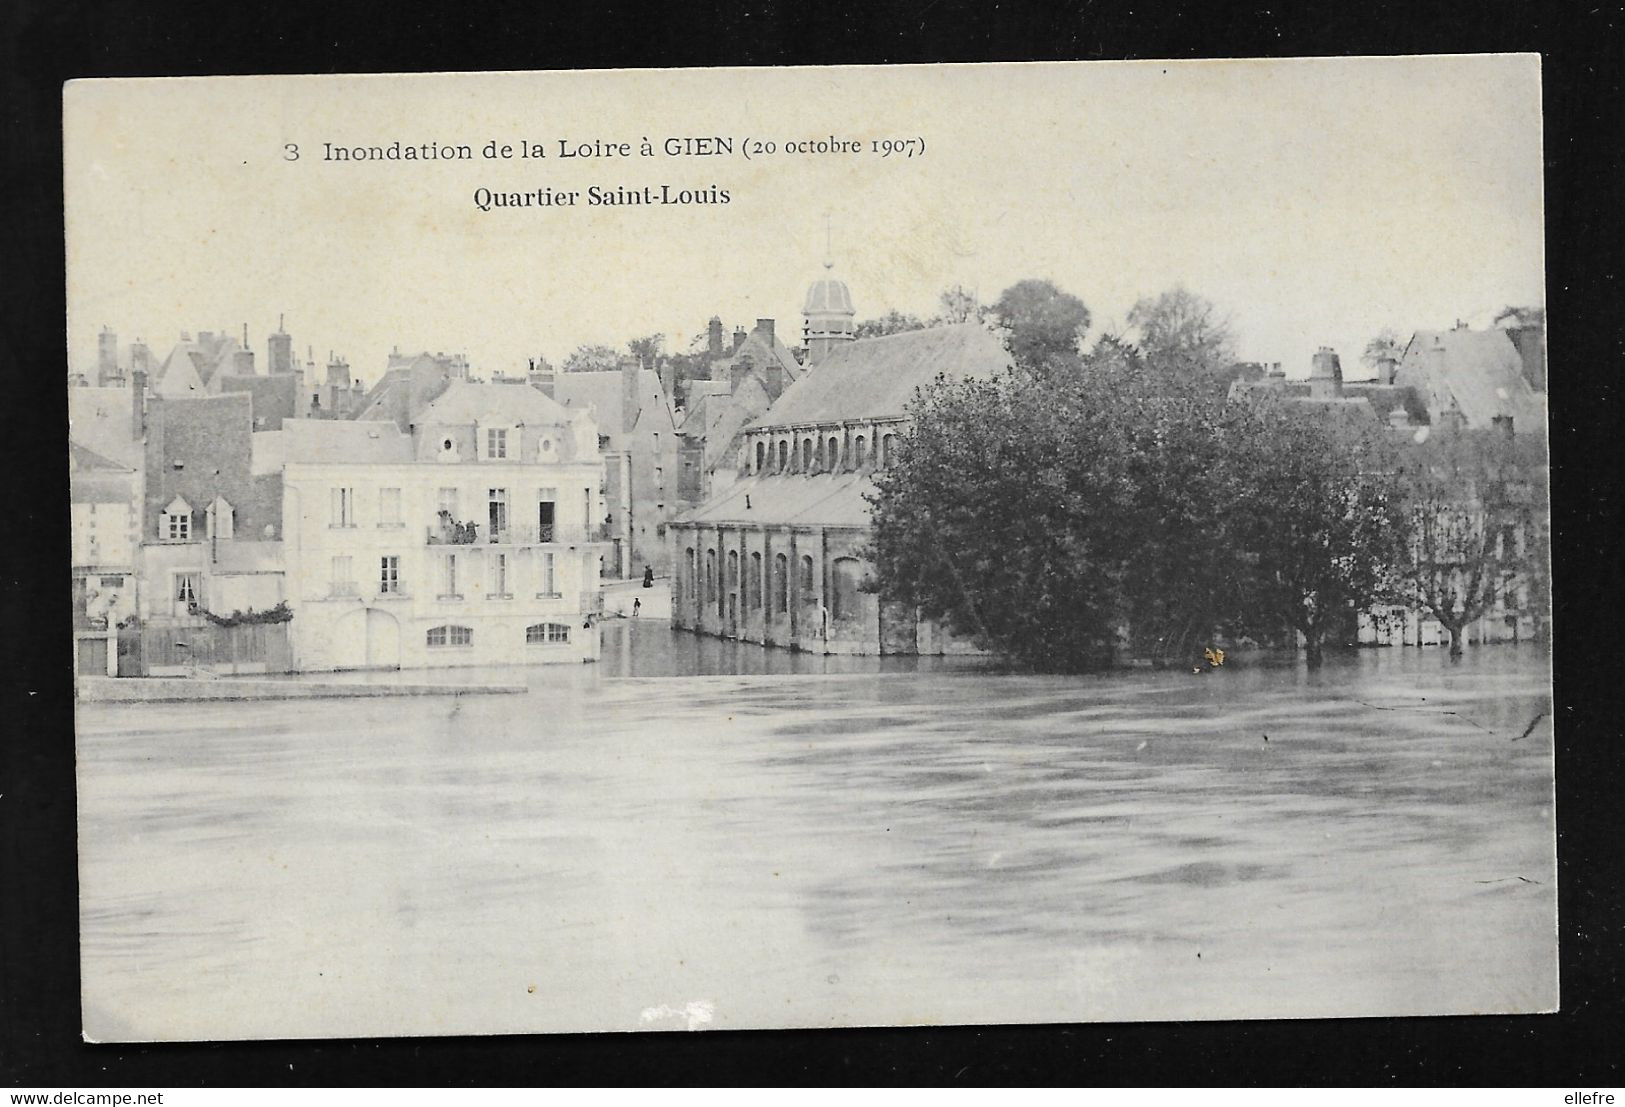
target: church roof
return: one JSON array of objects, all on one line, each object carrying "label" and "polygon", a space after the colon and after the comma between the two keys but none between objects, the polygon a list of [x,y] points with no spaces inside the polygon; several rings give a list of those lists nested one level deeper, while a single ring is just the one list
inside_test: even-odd
[{"label": "church roof", "polygon": [[858,471],[821,475],[766,475],[741,477],[718,494],[676,520],[681,523],[775,526],[828,526],[867,527],[870,522],[870,506],[865,496],[874,487],[868,474]]},{"label": "church roof", "polygon": [[786,425],[904,417],[917,389],[928,384],[940,373],[951,381],[996,375],[1010,365],[1010,358],[999,339],[977,323],[963,323],[852,341],[838,346],[791,386],[751,426],[752,430]]},{"label": "church roof", "polygon": [[810,286],[804,304],[803,315],[834,313],[852,315],[854,311],[850,291],[844,282],[830,275],[813,282]]}]

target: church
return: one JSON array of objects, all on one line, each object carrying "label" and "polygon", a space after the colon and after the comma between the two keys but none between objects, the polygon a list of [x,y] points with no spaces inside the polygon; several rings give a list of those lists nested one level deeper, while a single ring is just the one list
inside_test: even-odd
[{"label": "church", "polygon": [[667,527],[672,546],[674,626],[702,633],[823,654],[934,654],[976,652],[910,607],[879,596],[872,566],[865,557],[870,531],[869,494],[874,474],[888,464],[909,424],[908,408],[916,390],[941,375],[951,380],[995,375],[1009,365],[1009,357],[998,338],[976,323],[941,326],[857,340],[851,294],[826,263],[826,274],[811,285],[804,304],[806,361],[802,374],[763,413],[744,427],[738,478]]}]

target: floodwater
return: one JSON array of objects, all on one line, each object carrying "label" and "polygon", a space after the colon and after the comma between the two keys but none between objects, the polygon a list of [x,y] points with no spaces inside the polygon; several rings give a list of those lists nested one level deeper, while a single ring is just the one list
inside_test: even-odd
[{"label": "floodwater", "polygon": [[1333,659],[1314,677],[1292,663],[1243,658],[1214,673],[1142,672],[1071,678],[998,674],[968,662],[814,658],[694,637],[647,620],[610,625],[603,665],[462,673],[464,680],[526,680],[529,694],[198,705],[81,705],[78,733],[84,1025],[91,1039],[175,1039],[1546,1011],[1557,1005],[1552,743],[1547,656],[1533,647],[1484,647],[1453,666],[1441,650],[1369,650]]}]

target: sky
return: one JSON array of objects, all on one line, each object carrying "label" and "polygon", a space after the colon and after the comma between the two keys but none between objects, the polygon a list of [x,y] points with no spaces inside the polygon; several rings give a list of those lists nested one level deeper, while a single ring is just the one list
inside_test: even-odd
[{"label": "sky", "polygon": [[[558,364],[579,344],[614,345],[656,331],[681,351],[715,313],[730,329],[766,317],[795,345],[805,290],[829,262],[850,288],[859,320],[894,309],[929,317],[943,288],[963,284],[988,302],[1021,278],[1048,278],[1089,305],[1096,330],[1124,323],[1135,300],[1181,284],[1215,302],[1232,323],[1240,356],[1306,375],[1315,349],[1332,345],[1353,377],[1364,345],[1377,332],[1487,325],[1502,306],[1544,304],[1539,59],[1516,55],[1403,58],[156,79],[72,82],[64,92],[69,368],[93,370],[99,329],[146,341],[160,360],[184,331],[247,329],[263,372],[267,337],[282,316],[300,357],[342,354],[362,381],[376,381],[391,349],[466,352],[477,372],[517,371],[538,354]],[[326,162],[322,145],[382,146],[469,145],[474,160]],[[728,204],[588,206],[586,189],[662,187],[729,194]],[[478,209],[478,189],[578,191],[576,206]],[[666,157],[665,138],[728,137],[733,154]],[[861,143],[860,154],[785,153],[786,143],[835,138]],[[559,146],[630,142],[632,156],[559,158]],[[871,145],[882,139],[923,139],[923,152],[880,158]],[[511,159],[481,157],[488,141],[516,147]],[[520,143],[541,143],[545,158],[519,159]]]}]

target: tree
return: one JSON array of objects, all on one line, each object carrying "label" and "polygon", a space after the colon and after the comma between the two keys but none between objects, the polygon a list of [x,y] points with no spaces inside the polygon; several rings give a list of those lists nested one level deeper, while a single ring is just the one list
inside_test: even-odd
[{"label": "tree", "polygon": [[1270,630],[1283,625],[1302,634],[1308,668],[1320,668],[1327,634],[1353,621],[1358,612],[1402,595],[1401,568],[1407,536],[1407,514],[1398,483],[1398,463],[1376,424],[1307,406],[1267,397],[1234,405],[1226,440],[1236,479],[1229,536],[1246,552],[1249,567],[1234,618],[1238,627]]},{"label": "tree", "polygon": [[1511,597],[1534,590],[1539,605],[1546,564],[1544,544],[1545,441],[1537,435],[1510,436],[1497,429],[1436,433],[1410,448],[1405,459],[1406,503],[1412,518],[1411,556],[1405,576],[1410,599],[1448,631],[1450,657],[1462,657],[1466,628],[1499,601],[1509,610],[1521,605]]},{"label": "tree", "polygon": [[881,336],[922,329],[927,325],[917,317],[892,309],[882,316],[862,321],[857,324],[854,337],[861,339]]},{"label": "tree", "polygon": [[618,368],[621,355],[611,347],[600,345],[584,345],[579,347],[566,358],[563,364],[563,372],[582,372],[612,370]]},{"label": "tree", "polygon": [[1141,298],[1128,313],[1128,323],[1137,334],[1139,348],[1149,363],[1171,371],[1217,378],[1235,362],[1234,337],[1229,322],[1211,302],[1179,285],[1153,298]]},{"label": "tree", "polygon": [[1391,328],[1385,328],[1368,342],[1361,356],[1361,362],[1367,369],[1376,369],[1380,363],[1386,360],[1398,360],[1404,350],[1404,344],[1395,330]]},{"label": "tree", "polygon": [[628,341],[628,351],[643,366],[654,367],[663,349],[665,337],[662,333],[654,333]]},{"label": "tree", "polygon": [[1005,290],[991,309],[992,317],[1007,331],[1007,343],[1014,363],[1032,374],[1048,375],[1076,364],[1079,344],[1092,319],[1088,308],[1080,299],[1065,292],[1048,280],[1026,279]]},{"label": "tree", "polygon": [[939,294],[939,311],[938,322],[945,324],[956,324],[973,321],[981,321],[986,311],[980,304],[975,293],[957,284]]},{"label": "tree", "polygon": [[1493,326],[1500,328],[1535,326],[1545,327],[1545,311],[1544,307],[1509,305],[1501,310],[1493,319]]}]

